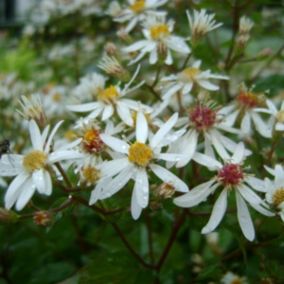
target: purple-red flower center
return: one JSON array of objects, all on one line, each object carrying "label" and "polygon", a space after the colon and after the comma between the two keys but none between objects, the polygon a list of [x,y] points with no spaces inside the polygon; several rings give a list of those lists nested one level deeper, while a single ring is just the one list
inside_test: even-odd
[{"label": "purple-red flower center", "polygon": [[191,110],[189,114],[190,121],[193,123],[195,128],[200,131],[202,130],[206,130],[214,125],[216,121],[216,112],[210,108],[205,106],[199,105],[198,105]]},{"label": "purple-red flower center", "polygon": [[218,173],[218,179],[226,186],[235,186],[237,185],[243,180],[244,176],[241,166],[238,164],[227,164],[223,166],[223,167]]}]

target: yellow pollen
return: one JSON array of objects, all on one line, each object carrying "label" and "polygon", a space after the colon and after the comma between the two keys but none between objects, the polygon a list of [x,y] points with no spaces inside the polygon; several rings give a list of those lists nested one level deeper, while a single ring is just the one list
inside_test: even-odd
[{"label": "yellow pollen", "polygon": [[136,0],[135,3],[130,6],[130,8],[133,12],[138,13],[140,13],[143,9],[144,11],[145,5],[145,0]]},{"label": "yellow pollen", "polygon": [[53,94],[52,96],[52,100],[55,102],[60,102],[62,99],[62,95],[61,94],[57,92],[58,93]]},{"label": "yellow pollen", "polygon": [[84,179],[87,183],[94,184],[97,182],[101,175],[100,176],[100,171],[94,167],[90,166],[87,166],[82,169],[82,175]]},{"label": "yellow pollen", "polygon": [[99,100],[106,102],[109,102],[107,103],[114,101],[118,96],[119,98],[119,94],[115,86],[111,86],[99,92],[98,97]]},{"label": "yellow pollen", "polygon": [[277,189],[274,193],[272,201],[275,207],[279,207],[277,206],[281,205],[282,202],[284,202],[284,187],[280,187],[282,188]]},{"label": "yellow pollen", "polygon": [[170,33],[168,26],[165,24],[159,24],[150,28],[150,32],[151,36],[152,39],[157,40],[165,37],[169,35]]},{"label": "yellow pollen", "polygon": [[284,110],[280,111],[279,111],[276,116],[278,122],[283,123],[284,123]]},{"label": "yellow pollen", "polygon": [[44,152],[37,150],[33,150],[35,151],[32,151],[25,156],[23,160],[23,165],[26,170],[31,173],[31,172],[44,168],[47,158],[46,154]]},{"label": "yellow pollen", "polygon": [[195,80],[197,75],[201,73],[200,69],[193,67],[189,67],[185,69],[181,72],[180,76],[182,80],[190,81],[194,81]]},{"label": "yellow pollen", "polygon": [[144,143],[136,142],[135,143],[131,145],[129,149],[128,156],[129,161],[134,163],[139,166],[144,167],[146,167],[149,163],[150,161],[153,157],[153,153],[151,148],[145,144]]},{"label": "yellow pollen", "polygon": [[99,132],[95,129],[91,129],[87,130],[84,134],[83,139],[85,142],[91,142],[99,138]]}]

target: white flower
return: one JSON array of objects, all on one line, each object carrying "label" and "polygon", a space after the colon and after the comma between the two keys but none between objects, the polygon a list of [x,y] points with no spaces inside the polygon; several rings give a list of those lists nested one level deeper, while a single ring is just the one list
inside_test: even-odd
[{"label": "white flower", "polygon": [[93,82],[94,86],[93,89],[97,98],[97,101],[89,103],[77,105],[72,105],[68,106],[68,109],[75,112],[91,112],[88,116],[88,118],[95,118],[101,115],[101,119],[104,121],[108,120],[114,113],[116,111],[120,119],[126,124],[133,127],[133,119],[131,115],[131,110],[137,110],[139,107],[139,102],[132,100],[123,98],[123,97],[137,89],[145,82],[143,81],[137,85],[131,88],[130,87],[133,82],[136,78],[141,67],[139,66],[130,81],[122,89],[119,85],[111,85],[105,89],[105,83],[101,79],[99,87],[96,81]]},{"label": "white flower", "polygon": [[223,23],[218,23],[214,20],[215,14],[207,14],[207,12],[205,9],[201,9],[201,11],[197,11],[195,10],[194,9],[192,17],[189,12],[190,11],[186,11],[191,31],[193,41],[199,39],[210,31],[211,31],[223,25],[221,24]]},{"label": "white flower", "polygon": [[220,90],[218,86],[210,82],[210,79],[227,80],[229,79],[229,77],[221,75],[216,74],[212,74],[210,70],[206,70],[204,71],[200,70],[201,60],[199,60],[194,62],[192,66],[186,68],[182,71],[177,74],[172,75],[164,77],[161,81],[164,82],[170,82],[166,87],[163,92],[164,92],[163,99],[168,99],[176,93],[180,91],[184,95],[189,93],[196,84],[200,87],[207,90],[212,91]]},{"label": "white flower", "polygon": [[168,0],[128,0],[128,7],[124,8],[119,7],[117,4],[112,4],[111,15],[112,13],[114,17],[114,21],[121,23],[129,22],[128,23],[124,32],[128,33],[133,30],[134,27],[140,22],[144,21],[146,17],[148,12],[151,12],[156,14],[161,15],[165,14],[165,12],[159,12],[155,11],[156,9],[157,8],[165,4]]},{"label": "white flower", "polygon": [[267,193],[266,194],[266,198],[267,202],[273,206],[276,209],[282,220],[284,223],[284,170],[282,166],[280,165],[276,165],[272,171],[268,171],[274,175],[274,181],[272,181],[268,179],[265,180],[266,184],[266,189]]},{"label": "white flower", "polygon": [[228,272],[222,277],[221,282],[223,284],[248,284],[248,282],[246,277],[241,277],[229,271],[230,272]]},{"label": "white flower", "polygon": [[[179,153],[183,154],[184,158],[177,163],[177,167],[183,167],[193,158],[198,146],[198,141],[201,137],[204,141],[204,151],[206,155],[215,158],[215,154],[213,149],[215,149],[219,156],[225,159],[229,159],[230,156],[228,152],[234,152],[236,144],[233,140],[222,134],[223,131],[230,133],[239,134],[239,130],[232,127],[228,124],[226,116],[222,115],[222,109],[217,110],[214,106],[207,105],[203,103],[198,103],[189,109],[188,117],[181,118],[179,124],[187,128],[185,135],[171,145],[170,150]],[[246,155],[250,153],[247,150]]]},{"label": "white flower", "polygon": [[[134,219],[138,219],[143,208],[147,207],[149,200],[149,186],[148,171],[150,170],[159,178],[164,182],[171,184],[177,191],[184,192],[188,192],[188,186],[181,180],[167,169],[157,164],[157,160],[176,162],[182,156],[171,153],[161,153],[161,144],[165,146],[163,141],[165,137],[171,130],[177,121],[178,117],[176,113],[152,136],[149,135],[148,123],[143,113],[139,111],[136,118],[135,142],[131,144],[112,136],[104,135],[100,135],[105,144],[121,155],[121,157],[105,163],[105,166],[108,170],[107,176],[113,177],[113,179],[103,187],[95,189],[96,193],[97,199],[104,199],[111,196],[123,188],[132,178],[135,182],[131,201],[131,214]],[[89,204],[92,204],[97,200],[91,199]]]},{"label": "white flower", "polygon": [[279,112],[273,102],[270,100],[266,100],[266,102],[268,109],[264,108],[262,108],[256,109],[256,111],[269,114],[271,115],[270,123],[269,124],[271,129],[274,129],[274,127],[276,131],[284,131],[284,102],[282,102]]},{"label": "white flower", "polygon": [[246,16],[242,16],[240,19],[239,28],[239,33],[249,33],[252,28],[254,24],[253,21],[252,21],[248,18]]},{"label": "white flower", "polygon": [[138,52],[138,55],[128,64],[133,64],[137,62],[141,59],[147,54],[150,54],[149,60],[150,64],[155,64],[158,60],[159,56],[165,57],[165,64],[171,65],[173,62],[171,51],[172,50],[178,53],[186,55],[190,53],[190,49],[185,42],[183,38],[172,34],[174,26],[174,22],[170,21],[166,22],[166,16],[149,15],[145,22],[145,28],[143,29],[143,33],[146,39],[138,41],[122,50],[127,53]]},{"label": "white flower", "polygon": [[175,204],[181,207],[186,207],[186,208],[195,206],[206,200],[210,194],[214,193],[219,187],[224,188],[214,204],[210,218],[207,224],[203,227],[202,232],[203,234],[207,234],[215,230],[224,217],[227,207],[227,203],[228,195],[234,190],[236,198],[237,208],[237,215],[239,224],[244,235],[248,240],[252,241],[255,237],[255,233],[253,224],[246,202],[247,202],[256,210],[262,214],[268,216],[273,216],[273,213],[266,209],[267,205],[253,190],[265,192],[265,185],[262,180],[246,174],[242,165],[245,155],[245,148],[243,143],[239,143],[236,148],[231,158],[222,164],[214,159],[207,157],[207,166],[217,171],[215,177],[208,181],[199,185],[183,195],[174,199]]},{"label": "white flower", "polygon": [[236,97],[234,103],[223,108],[222,114],[227,116],[227,122],[228,120],[232,126],[236,122],[238,117],[241,117],[240,128],[243,137],[251,136],[254,130],[254,126],[257,132],[262,136],[268,138],[272,138],[272,129],[271,124],[264,121],[261,117],[258,112],[259,107],[263,104],[263,100],[261,96],[254,93],[248,90],[242,89]]},{"label": "white flower", "polygon": [[78,140],[66,145],[59,149],[53,150],[51,149],[53,137],[58,129],[62,122],[57,123],[48,136],[49,130],[49,125],[41,132],[34,120],[29,122],[29,132],[33,148],[32,150],[25,155],[8,154],[3,156],[0,162],[0,176],[16,176],[9,186],[5,195],[5,206],[8,210],[16,203],[16,210],[22,210],[32,197],[36,190],[41,194],[50,195],[52,191],[52,182],[48,167],[58,162],[59,162],[71,159],[77,159],[83,156],[75,150],[71,150],[81,141]]}]

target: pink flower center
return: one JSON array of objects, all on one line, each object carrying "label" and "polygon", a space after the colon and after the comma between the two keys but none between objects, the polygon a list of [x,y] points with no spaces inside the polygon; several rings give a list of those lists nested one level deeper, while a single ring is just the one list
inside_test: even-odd
[{"label": "pink flower center", "polygon": [[218,173],[218,179],[226,186],[235,186],[239,184],[243,179],[244,177],[242,169],[240,165],[238,164],[227,164],[223,166],[223,167]]},{"label": "pink flower center", "polygon": [[216,120],[216,112],[208,107],[199,105],[190,110],[189,117],[191,121],[194,125],[196,129],[200,131],[205,130],[212,127],[215,124]]}]

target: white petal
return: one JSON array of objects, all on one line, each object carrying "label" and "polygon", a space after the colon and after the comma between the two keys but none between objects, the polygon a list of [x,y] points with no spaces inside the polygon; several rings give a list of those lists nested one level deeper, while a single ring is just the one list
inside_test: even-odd
[{"label": "white petal", "polygon": [[44,170],[40,169],[42,170],[36,170],[32,175],[32,179],[33,183],[40,194],[44,194],[45,192],[45,183]]},{"label": "white petal", "polygon": [[128,153],[129,145],[125,142],[122,140],[105,134],[101,134],[100,136],[103,142],[108,146],[113,149],[113,150],[118,152],[127,154]]},{"label": "white petal", "polygon": [[159,153],[161,154],[157,154],[156,153],[155,158],[158,159],[171,162],[177,162],[181,160],[185,156],[181,154],[169,153]]},{"label": "white petal", "polygon": [[133,190],[131,201],[131,214],[133,219],[136,220],[140,217],[142,211],[142,207],[140,206],[139,206],[135,192]]},{"label": "white petal", "polygon": [[248,240],[252,241],[255,237],[255,233],[253,224],[249,211],[245,202],[240,195],[236,189],[236,191],[237,211],[237,213],[239,224],[244,235]]},{"label": "white petal", "polygon": [[213,158],[209,156],[205,155],[201,153],[195,153],[192,159],[196,162],[206,167],[212,169],[210,170],[216,169],[214,170],[222,168],[222,164],[220,162]]},{"label": "white petal", "polygon": [[190,49],[185,42],[185,40],[180,37],[176,36],[169,36],[166,41],[167,44],[169,48],[177,52],[181,53],[186,54],[190,53],[191,50]]},{"label": "white petal", "polygon": [[51,152],[50,151],[50,149],[52,141],[58,129],[61,125],[63,122],[64,121],[59,121],[52,130],[44,147],[45,151],[45,153]]},{"label": "white petal", "polygon": [[208,222],[202,230],[202,234],[207,234],[215,230],[215,229],[219,224],[223,218],[227,208],[227,191],[228,190],[224,189],[216,201],[212,210],[212,212],[210,218]]},{"label": "white petal", "polygon": [[243,184],[244,185],[239,186],[239,192],[244,199],[250,204],[263,204],[263,200],[254,192],[248,187]]},{"label": "white petal", "polygon": [[145,143],[148,137],[148,124],[145,115],[140,111],[138,111],[136,122],[136,139],[138,142]]},{"label": "white petal", "polygon": [[154,49],[151,51],[149,61],[151,65],[156,63],[158,60],[158,55],[156,47],[155,49]]},{"label": "white petal", "polygon": [[175,188],[177,191],[184,192],[188,192],[188,186],[180,179],[172,173],[166,169],[158,165],[153,164],[149,164],[151,169],[157,177],[159,177],[163,182],[172,184]]},{"label": "white petal", "polygon": [[149,183],[147,174],[145,169],[139,169],[136,174],[135,178],[134,193],[136,195],[136,199],[139,206],[143,208],[147,207],[149,200]]},{"label": "white petal", "polygon": [[60,151],[56,151],[50,154],[48,158],[49,163],[55,163],[60,161],[67,160],[79,159],[84,158],[84,154],[77,152],[79,151],[71,150],[58,150]]},{"label": "white petal", "polygon": [[117,192],[123,188],[128,182],[131,178],[133,174],[133,168],[134,167],[130,166],[128,167],[127,167],[123,170],[115,177],[108,183],[105,186],[101,195],[101,199],[104,199],[110,197]]},{"label": "white petal", "polygon": [[29,123],[29,131],[32,144],[33,148],[36,150],[43,150],[43,145],[44,141],[42,141],[42,138],[39,127],[38,126],[34,120],[31,120]]},{"label": "white petal", "polygon": [[176,123],[178,119],[178,114],[176,113],[174,113],[167,122],[162,125],[161,127],[153,137],[151,140],[150,145],[153,148],[155,148],[164,138],[167,133],[173,128]]},{"label": "white petal", "polygon": [[241,130],[244,135],[250,135],[251,131],[252,131],[251,122],[251,118],[249,114],[250,113],[245,113],[245,114],[241,122]]},{"label": "white petal", "polygon": [[112,105],[109,105],[105,106],[105,107],[102,114],[102,120],[104,121],[108,119],[113,115],[114,111],[114,109]]},{"label": "white petal", "polygon": [[272,137],[272,130],[268,125],[268,124],[264,122],[258,113],[253,112],[252,115],[252,119],[254,123],[256,129],[263,137],[270,138]]},{"label": "white petal", "polygon": [[186,143],[185,147],[182,149],[182,153],[184,156],[184,158],[177,163],[177,166],[178,168],[183,167],[187,164],[188,164],[190,160],[191,160],[195,153],[197,148],[198,136],[198,135],[194,130],[184,137]]},{"label": "white petal", "polygon": [[122,49],[123,52],[130,53],[141,49],[145,47],[146,45],[147,47],[148,41],[149,40],[142,40],[140,41],[139,41],[133,44],[128,47]]},{"label": "white petal", "polygon": [[92,102],[92,103],[81,104],[77,105],[71,105],[67,106],[67,110],[68,109],[75,112],[87,112],[92,111],[96,109],[97,109],[98,106],[100,106],[100,103],[96,102]]},{"label": "white petal", "polygon": [[246,183],[251,187],[256,190],[262,192],[266,192],[265,185],[264,181],[255,177],[251,176],[247,176],[249,177],[246,177],[245,182]]},{"label": "white petal", "polygon": [[213,84],[206,80],[198,80],[197,82],[199,85],[205,89],[212,91],[215,91],[219,89],[219,87],[218,86]]},{"label": "white petal", "polygon": [[245,150],[244,143],[238,143],[236,147],[233,155],[231,159],[232,163],[240,164],[243,160],[245,156]]},{"label": "white petal", "polygon": [[174,199],[174,203],[178,206],[186,208],[194,207],[195,206],[206,200],[211,193],[218,187],[218,184],[213,184],[216,182],[213,180],[211,180],[207,182],[199,185],[195,187],[191,190],[185,194]]},{"label": "white petal", "polygon": [[48,171],[44,171],[44,178],[45,190],[44,194],[48,196],[51,195],[52,191],[52,182],[51,177]]},{"label": "white petal", "polygon": [[130,161],[129,163],[128,158],[120,158],[122,159],[117,159],[110,161],[105,162],[101,164],[100,169],[104,177],[113,177],[125,168],[130,165]]},{"label": "white petal", "polygon": [[252,207],[257,211],[265,216],[271,217],[276,215],[272,212],[263,207],[259,204],[250,204],[251,206]]},{"label": "white petal", "polygon": [[9,186],[6,193],[4,198],[5,206],[8,210],[9,209],[13,206],[16,201],[18,197],[21,192],[22,187],[24,183],[28,180],[29,176],[28,174],[22,173],[23,174],[19,174],[12,182]]},{"label": "white petal", "polygon": [[129,109],[126,104],[122,103],[123,102],[118,102],[117,104],[117,108],[116,108],[118,115],[121,119],[126,125],[133,126],[133,120]]},{"label": "white petal", "polygon": [[23,209],[30,200],[32,197],[35,191],[35,186],[28,180],[23,186],[21,190],[21,194],[19,196],[16,203],[16,210],[20,211],[21,210]]}]

